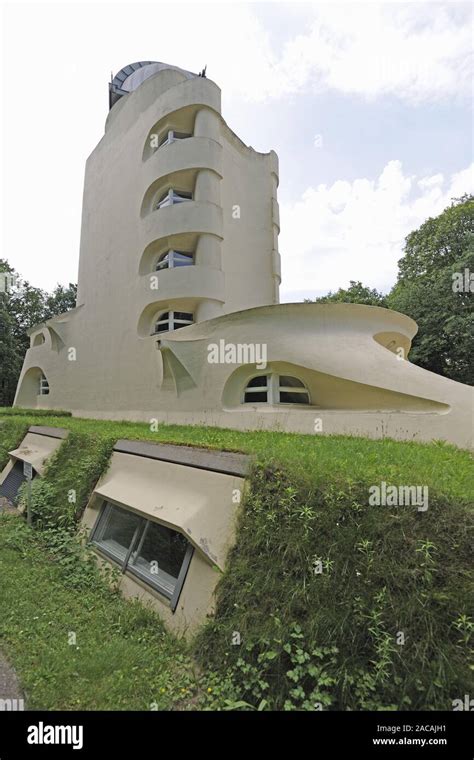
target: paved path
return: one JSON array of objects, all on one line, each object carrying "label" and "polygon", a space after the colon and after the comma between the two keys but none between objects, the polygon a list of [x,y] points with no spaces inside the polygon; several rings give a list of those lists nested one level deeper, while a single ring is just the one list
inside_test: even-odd
[{"label": "paved path", "polygon": [[[0,653],[0,710],[5,709],[4,704],[1,700],[18,700],[23,699],[23,695],[21,691],[17,676],[13,668],[9,664],[1,652]],[[11,709],[11,707],[7,707],[6,709]]]},{"label": "paved path", "polygon": [[[9,664],[3,654],[0,651],[0,700],[16,700],[23,699],[23,697],[15,671]],[[0,496],[0,513],[4,512],[19,514],[17,509],[4,497]],[[4,709],[2,701],[0,702],[0,711]]]}]

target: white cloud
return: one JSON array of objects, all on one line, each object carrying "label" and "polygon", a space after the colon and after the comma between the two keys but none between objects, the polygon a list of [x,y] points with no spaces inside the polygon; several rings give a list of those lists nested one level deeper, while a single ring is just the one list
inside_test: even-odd
[{"label": "white cloud", "polygon": [[300,201],[290,205],[282,205],[280,213],[282,230],[280,237],[283,265],[282,300],[294,300],[304,296],[319,294],[347,286],[350,280],[361,280],[364,284],[387,291],[396,279],[398,260],[401,256],[406,235],[425,221],[428,217],[437,215],[455,198],[466,192],[474,192],[474,164],[452,176],[448,181],[440,174],[418,179],[413,176],[405,175],[400,161],[389,161],[377,179],[357,179],[351,183],[340,179],[330,186],[323,185],[305,190]]},{"label": "white cloud", "polygon": [[[467,60],[470,43],[469,5],[396,5],[319,3],[285,4],[226,4],[98,3],[72,4],[10,4],[5,8],[3,117],[5,148],[2,176],[5,192],[3,254],[32,283],[50,289],[57,283],[76,280],[85,158],[100,139],[107,110],[107,83],[111,68],[116,72],[130,61],[157,59],[197,71],[208,63],[208,74],[222,89],[225,116],[233,125],[233,117],[242,112],[243,101],[282,100],[284,107],[279,112],[283,127],[293,122],[291,95],[297,93],[313,104],[312,93],[325,89],[368,98],[390,93],[410,102],[463,95],[467,89]],[[375,230],[381,209],[390,208],[395,191],[401,198],[411,180],[388,166],[376,188],[370,180],[336,183],[328,189],[309,189],[287,219],[300,215],[303,234],[294,226],[293,240],[282,246],[288,256],[315,245],[320,258],[336,245],[341,218],[347,220],[351,206],[363,207],[367,224]],[[409,217],[410,229],[432,212],[443,182],[419,176],[418,201]],[[323,238],[316,236],[304,213],[312,205],[321,207]],[[342,232],[363,249],[365,229],[354,222]],[[251,135],[260,117],[255,108],[245,107],[247,133]],[[400,200],[405,231],[410,204]],[[303,266],[301,279],[291,287],[300,288],[307,278]],[[292,180],[291,167],[281,186],[288,187]],[[440,171],[444,166],[441,154],[434,165]],[[380,235],[382,249],[386,241],[384,223]],[[294,273],[285,267],[287,286]],[[338,280],[329,278],[328,287],[338,286]],[[25,98],[26,82],[32,84]],[[392,218],[396,240],[398,228]]]},{"label": "white cloud", "polygon": [[224,77],[232,80],[232,89],[243,97],[257,101],[288,96],[299,92],[331,90],[371,98],[389,94],[411,103],[457,96],[470,96],[470,60],[472,53],[471,9],[469,4],[379,3],[353,3],[311,4],[312,14],[307,31],[295,36],[284,45],[280,54],[271,46],[269,38],[250,15],[245,20],[245,11],[236,22],[234,41],[230,41],[230,57],[234,43],[240,43],[241,33],[246,36],[245,52],[233,77],[231,70],[224,72]]}]

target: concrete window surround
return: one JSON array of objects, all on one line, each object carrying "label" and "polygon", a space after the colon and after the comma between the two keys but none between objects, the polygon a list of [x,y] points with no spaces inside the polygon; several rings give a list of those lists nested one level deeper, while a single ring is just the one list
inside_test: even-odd
[{"label": "concrete window surround", "polygon": [[[114,447],[110,465],[96,484],[81,521],[100,562],[113,562],[123,569],[119,587],[125,596],[139,598],[151,604],[169,626],[180,635],[186,635],[199,626],[213,609],[215,588],[235,538],[235,524],[252,458],[243,454],[137,441],[118,440]],[[10,459],[0,476],[0,487],[14,469],[19,473],[19,465],[28,462],[39,477],[43,475],[47,462],[68,435],[67,429],[32,425],[18,448],[9,452]],[[105,510],[115,514],[124,513],[135,521],[134,540],[123,546],[123,553],[113,547],[102,529]],[[164,562],[157,549],[156,557],[149,557],[153,547],[153,537],[169,543],[178,547],[176,559],[169,550]],[[156,578],[151,563],[156,559],[158,572]],[[17,478],[19,486],[24,479]]]},{"label": "concrete window surround", "polygon": [[54,428],[47,426],[30,426],[26,435],[18,448],[9,452],[9,461],[0,474],[0,494],[3,484],[17,464],[26,462],[32,465],[34,472],[41,477],[44,473],[47,462],[60,446],[62,442],[68,435],[68,431],[61,428]]},{"label": "concrete window surround", "polygon": [[[186,635],[200,625],[212,610],[214,589],[225,566],[226,558],[234,540],[236,519],[250,465],[249,456],[189,447],[120,440],[115,445],[109,467],[99,480],[84,513],[82,523],[90,537],[99,562],[116,562],[122,571],[119,587],[125,596],[134,597],[151,604],[169,626],[179,634]],[[169,589],[165,589],[158,578],[154,584],[153,571],[142,563],[142,572],[132,565],[141,532],[149,524],[148,530],[159,532],[159,525],[167,536],[182,535],[178,541],[180,568],[173,578],[164,577]],[[124,511],[132,525],[135,519],[138,531],[127,550],[111,545],[116,557],[96,540],[106,505]],[[157,555],[156,559],[159,570],[161,561]]]}]

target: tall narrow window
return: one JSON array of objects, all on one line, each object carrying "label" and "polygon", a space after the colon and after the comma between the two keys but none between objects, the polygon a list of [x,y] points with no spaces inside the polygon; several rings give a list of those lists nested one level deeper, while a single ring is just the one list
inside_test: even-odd
[{"label": "tall narrow window", "polygon": [[173,268],[194,265],[194,256],[192,252],[178,251],[172,249],[161,255],[156,265],[156,271],[162,270],[168,268]]},{"label": "tall narrow window", "polygon": [[133,574],[168,598],[174,612],[193,552],[192,546],[182,534],[172,529],[105,501],[91,536],[91,543],[108,557],[119,564],[123,572],[127,571]]},{"label": "tall narrow window", "polygon": [[194,323],[194,317],[192,313],[173,311],[169,311],[161,314],[155,324],[154,334],[174,330]]},{"label": "tall narrow window", "polygon": [[48,395],[50,390],[48,381],[45,376],[44,374],[41,374],[39,382],[39,395]]},{"label": "tall narrow window", "polygon": [[275,373],[264,375],[259,375],[252,378],[247,384],[244,390],[243,397],[243,403],[295,404],[310,404],[310,398],[309,393],[304,384],[300,379],[290,376],[279,375]]}]

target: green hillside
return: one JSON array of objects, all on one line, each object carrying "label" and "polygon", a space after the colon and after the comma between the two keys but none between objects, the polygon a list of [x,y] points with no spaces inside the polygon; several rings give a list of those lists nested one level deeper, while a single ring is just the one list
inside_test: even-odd
[{"label": "green hillside", "polygon": [[[253,453],[254,463],[239,520],[237,539],[218,587],[216,613],[187,648],[165,632],[153,612],[147,612],[156,625],[130,625],[112,630],[126,661],[150,657],[149,686],[161,679],[156,637],[167,640],[161,666],[171,684],[173,669],[179,669],[179,690],[158,709],[338,709],[451,709],[452,700],[474,690],[472,583],[472,464],[469,453],[441,443],[426,444],[263,432],[240,432],[215,428],[163,426],[153,433],[146,424],[90,420],[44,415],[36,423],[69,428],[71,433],[49,464],[44,478],[34,483],[35,531],[28,531],[17,518],[0,518],[0,562],[15,594],[3,592],[0,644],[17,669],[35,707],[95,708],[150,709],[153,689],[137,689],[136,680],[123,677],[111,701],[99,685],[110,677],[104,660],[94,654],[98,689],[90,672],[90,690],[79,666],[81,688],[73,706],[58,685],[71,669],[58,648],[51,685],[38,687],[31,661],[42,662],[45,636],[19,614],[19,597],[30,610],[23,555],[29,556],[40,581],[45,604],[62,618],[66,599],[81,619],[81,598],[87,598],[89,624],[97,640],[106,641],[111,631],[103,605],[118,605],[113,615],[129,615],[130,604],[109,591],[74,536],[78,520],[118,438],[139,439]],[[430,504],[424,512],[413,506],[369,506],[369,488],[382,482],[399,486],[427,486]],[[31,414],[0,414],[0,467],[35,419]],[[31,635],[27,652],[17,639],[20,626]],[[78,495],[76,505],[70,505],[64,495],[73,487]]]}]

